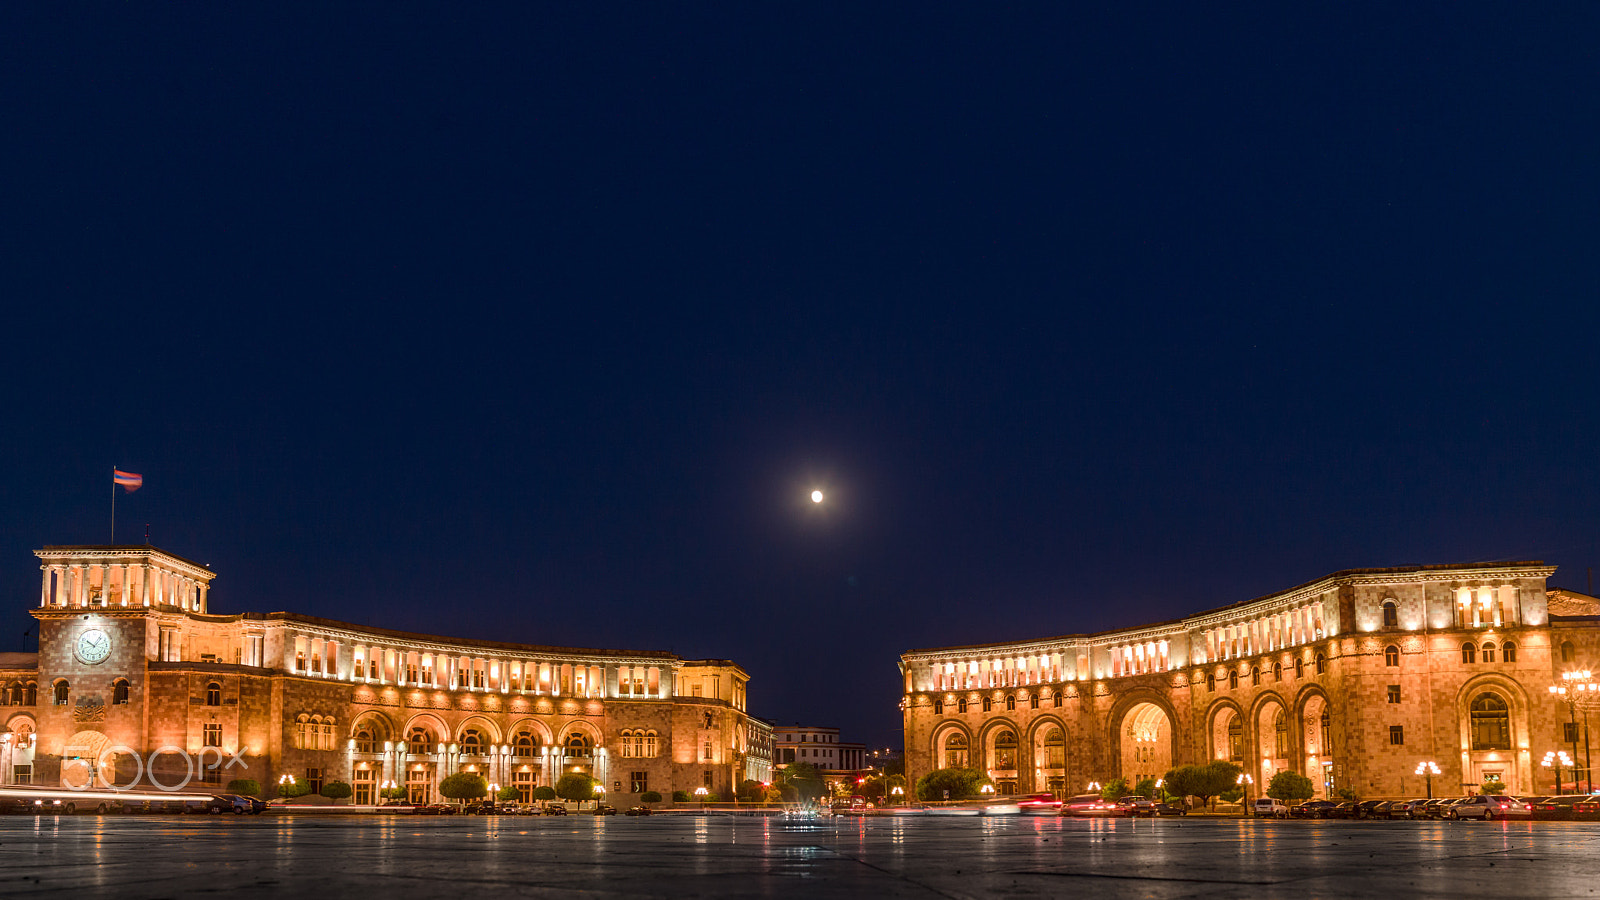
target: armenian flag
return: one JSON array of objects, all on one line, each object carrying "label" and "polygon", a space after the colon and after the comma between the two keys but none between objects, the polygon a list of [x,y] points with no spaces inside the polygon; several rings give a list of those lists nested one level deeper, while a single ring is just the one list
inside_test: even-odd
[{"label": "armenian flag", "polygon": [[114,469],[114,483],[123,486],[128,493],[138,490],[142,485],[142,475]]}]

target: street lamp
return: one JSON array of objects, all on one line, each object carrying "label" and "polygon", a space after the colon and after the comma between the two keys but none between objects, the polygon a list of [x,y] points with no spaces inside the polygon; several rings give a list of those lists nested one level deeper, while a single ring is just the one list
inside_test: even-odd
[{"label": "street lamp", "polygon": [[893,797],[893,805],[897,805],[899,804],[904,793],[903,789],[898,785],[896,785],[891,788],[890,793]]},{"label": "street lamp", "polygon": [[[1595,682],[1589,669],[1562,673],[1563,685],[1551,685],[1548,690],[1557,699],[1566,702],[1569,708],[1569,721],[1572,726],[1571,741],[1573,759],[1577,756],[1577,731],[1576,712],[1581,708],[1584,714],[1583,719],[1585,778],[1587,791],[1593,792],[1592,767],[1590,756],[1590,742],[1587,715],[1590,708],[1600,705],[1600,683]],[[1575,790],[1577,779],[1574,771]]]},{"label": "street lamp", "polygon": [[[1545,767],[1554,768],[1557,776],[1556,786],[1558,795],[1563,793],[1561,774],[1560,773],[1563,766],[1572,767],[1573,759],[1564,751],[1550,751],[1545,754],[1542,763]],[[1575,789],[1576,791],[1576,775],[1574,771]]]},{"label": "street lamp", "polygon": [[704,786],[697,788],[694,792],[699,799],[701,804],[701,808],[705,809],[706,798],[709,792]]},{"label": "street lamp", "polygon": [[1432,776],[1442,774],[1439,768],[1433,761],[1423,761],[1418,764],[1414,774],[1425,776],[1427,787],[1427,798],[1432,800],[1431,785],[1431,780]]},{"label": "street lamp", "polygon": [[1254,782],[1253,777],[1246,773],[1241,773],[1236,780],[1236,785],[1239,786],[1243,793],[1246,804],[1248,804],[1250,797],[1250,789]]}]

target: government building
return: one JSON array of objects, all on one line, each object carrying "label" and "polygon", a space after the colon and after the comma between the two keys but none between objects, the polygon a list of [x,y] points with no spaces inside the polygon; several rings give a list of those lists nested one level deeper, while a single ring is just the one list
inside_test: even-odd
[{"label": "government building", "polygon": [[50,546],[36,552],[42,568],[36,653],[0,653],[0,782],[79,786],[219,786],[239,777],[256,780],[270,793],[289,779],[308,782],[314,792],[335,779],[352,785],[355,804],[374,804],[381,789],[403,790],[412,802],[437,801],[439,781],[454,772],[474,772],[529,801],[534,787],[551,786],[566,772],[592,775],[613,803],[634,803],[643,793],[704,790],[728,798],[741,780],[771,781],[772,728],[746,711],[748,674],[731,660],[686,660],[667,652],[588,649],[454,639],[362,626],[286,612],[216,614],[210,608],[211,569],[152,546]]},{"label": "government building", "polygon": [[1558,774],[1543,764],[1546,753],[1563,750],[1584,766],[1575,713],[1560,693],[1564,674],[1600,668],[1600,600],[1545,586],[1555,567],[1529,562],[1347,570],[1271,595],[1167,622],[1101,633],[909,651],[900,658],[906,767],[911,780],[940,767],[979,767],[1007,794],[1050,791],[1070,795],[1115,778],[1159,778],[1173,766],[1229,759],[1244,769],[1250,796],[1258,796],[1275,773],[1290,770],[1310,777],[1320,798],[1350,788],[1366,799],[1422,796],[1421,763],[1437,765],[1431,788],[1441,796],[1459,795],[1497,778],[1514,794],[1552,794]]}]

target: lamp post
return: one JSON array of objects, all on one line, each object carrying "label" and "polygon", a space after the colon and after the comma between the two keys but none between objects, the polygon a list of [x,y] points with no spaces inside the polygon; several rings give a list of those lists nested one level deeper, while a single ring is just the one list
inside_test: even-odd
[{"label": "lamp post", "polygon": [[[1558,795],[1564,794],[1560,772],[1563,766],[1571,766],[1573,762],[1565,751],[1550,751],[1545,754],[1542,762],[1544,766],[1555,770],[1557,779],[1556,786]],[[1575,782],[1577,776],[1574,772]]]},{"label": "lamp post", "polygon": [[1441,774],[1439,767],[1433,761],[1423,761],[1418,764],[1414,774],[1422,775],[1426,778],[1427,792],[1427,798],[1432,800],[1431,785],[1431,778],[1435,775]]},{"label": "lamp post", "polygon": [[1241,773],[1236,780],[1236,784],[1241,789],[1245,803],[1245,811],[1248,816],[1248,804],[1250,800],[1250,794],[1254,781],[1252,776],[1246,773]]},{"label": "lamp post", "polygon": [[903,789],[898,785],[896,785],[891,788],[890,793],[893,797],[892,805],[898,806],[904,793]]},{"label": "lamp post", "polygon": [[694,791],[695,795],[699,798],[702,810],[704,810],[706,802],[706,798],[708,794],[708,790],[703,786],[698,788]]},{"label": "lamp post", "polygon": [[[1580,709],[1584,712],[1583,721],[1585,786],[1589,792],[1593,792],[1592,769],[1589,732],[1587,714],[1590,708],[1600,704],[1600,683],[1595,682],[1589,670],[1567,672],[1562,674],[1563,684],[1550,686],[1549,691],[1554,697],[1568,705],[1571,730],[1572,758],[1577,758],[1577,724],[1576,713]],[[1575,790],[1577,778],[1574,771]]]}]

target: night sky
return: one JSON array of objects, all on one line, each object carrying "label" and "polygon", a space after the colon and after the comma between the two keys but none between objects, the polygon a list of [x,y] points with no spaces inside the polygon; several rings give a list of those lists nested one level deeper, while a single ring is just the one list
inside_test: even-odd
[{"label": "night sky", "polygon": [[426,633],[736,659],[752,674],[752,712],[780,721],[840,725],[844,739],[899,745],[897,654],[906,649],[1077,633],[1163,620],[1279,590],[1343,568],[1524,558],[1561,565],[1552,583],[1581,590],[1600,559],[1600,426],[1596,426],[1600,208],[1600,5],[1132,6],[1125,4],[380,4],[7,4],[0,12],[0,286],[4,286],[0,458],[0,650],[19,649],[40,589],[32,548],[109,541],[112,465],[145,475],[144,489],[118,498],[117,540],[152,543],[215,568],[214,612],[286,610]]}]

